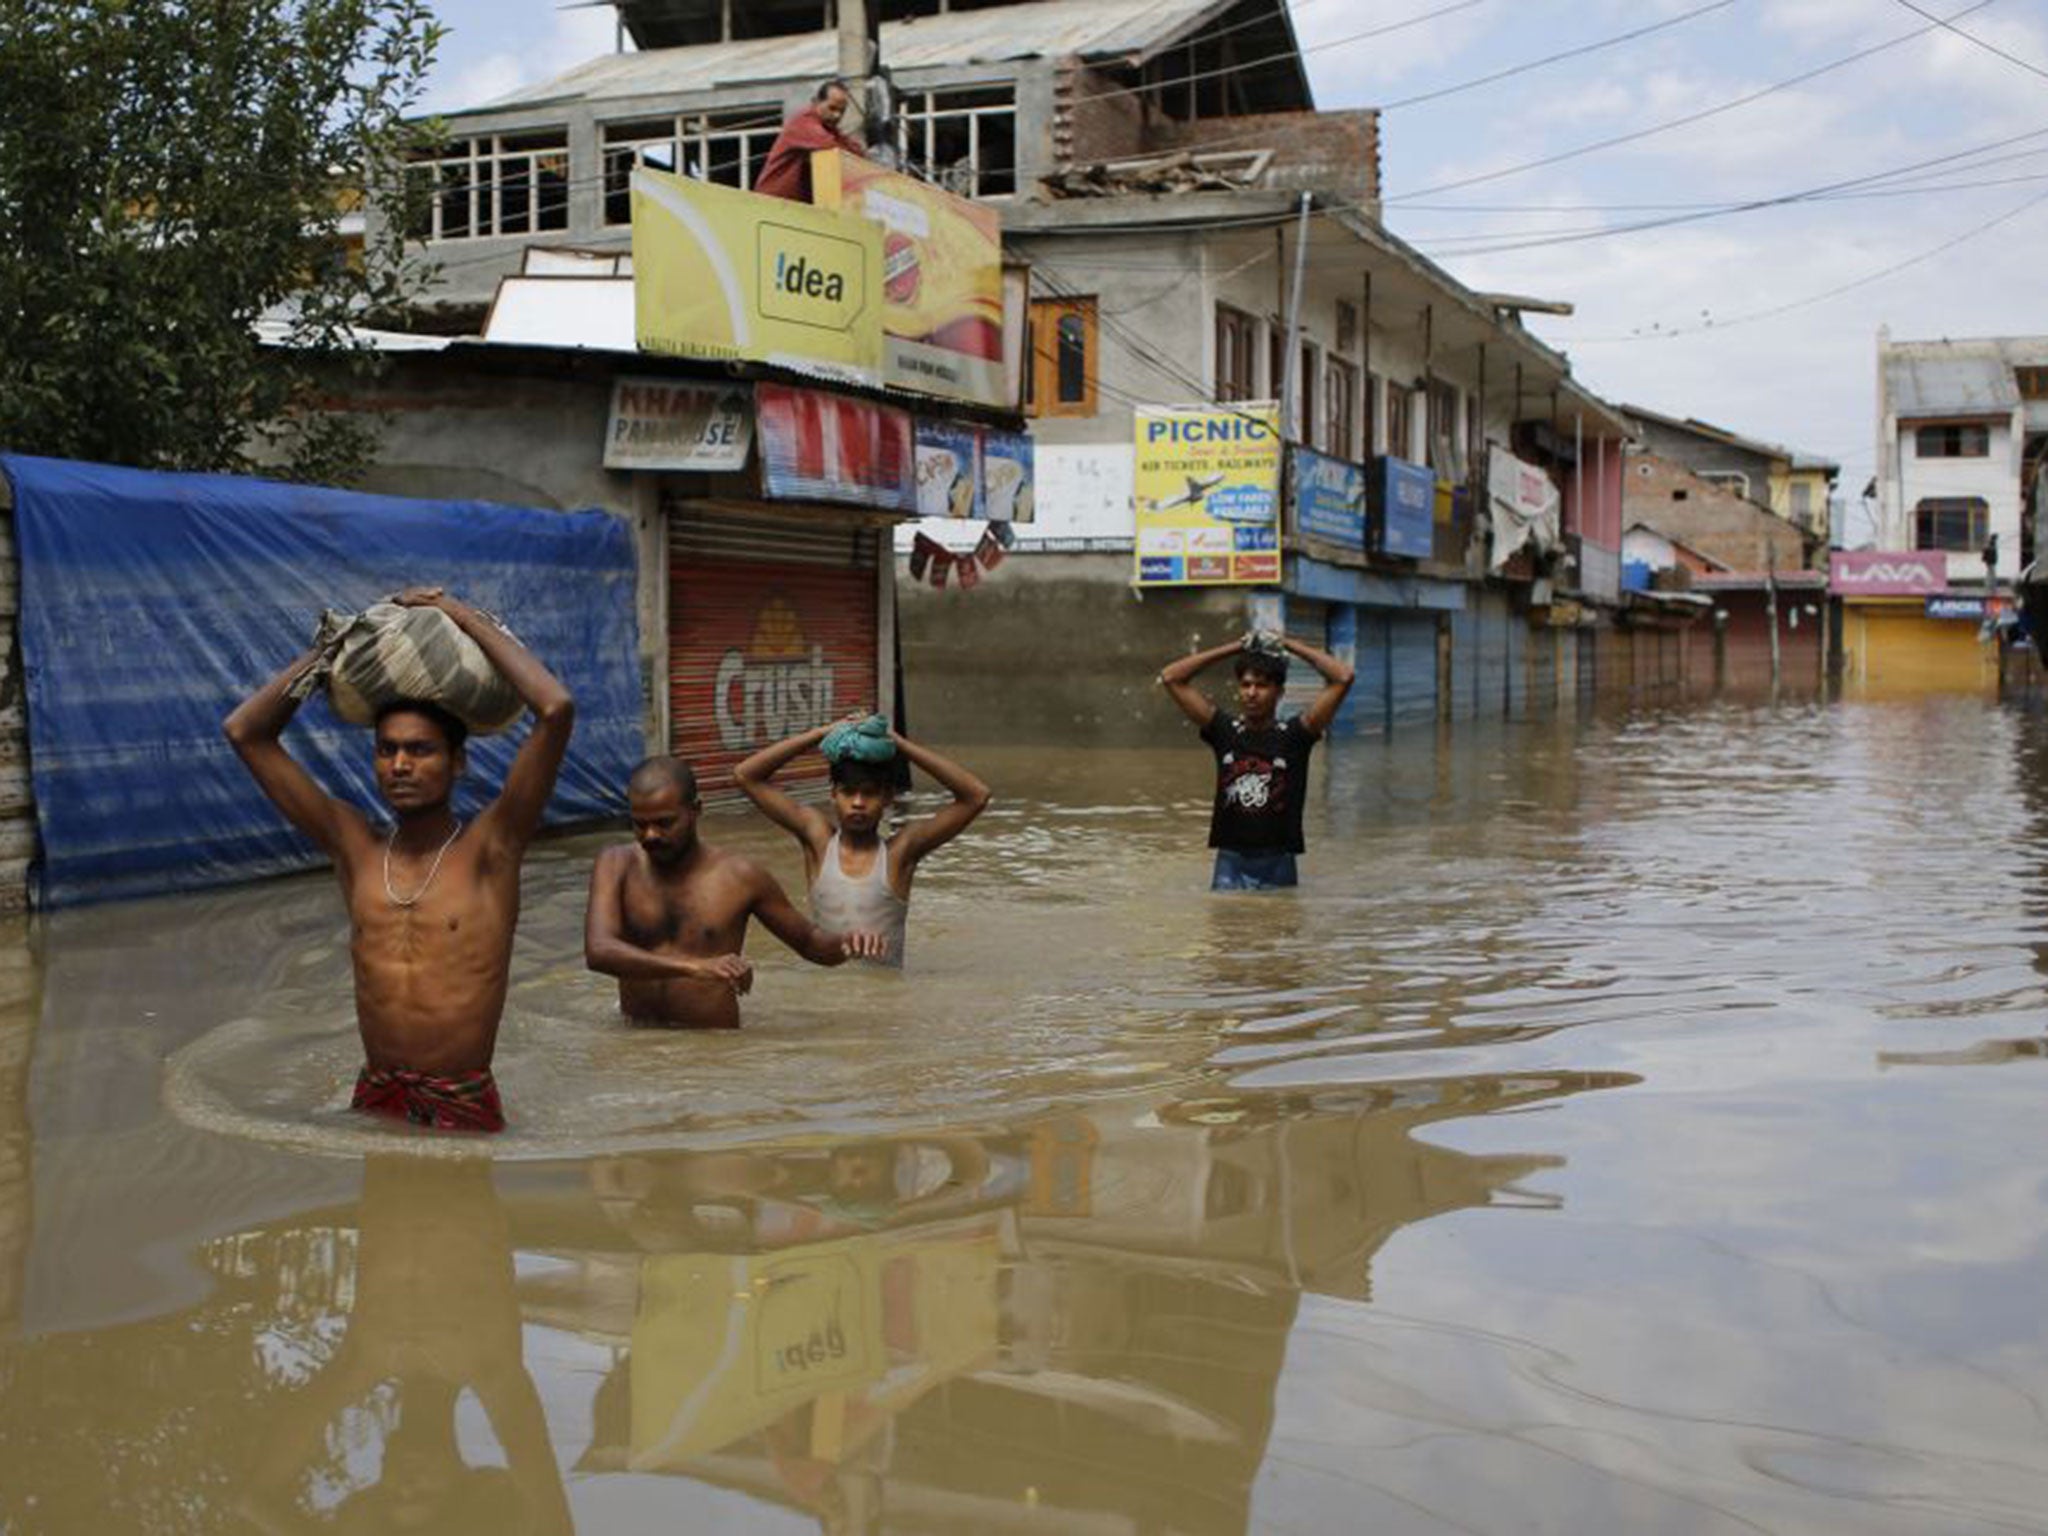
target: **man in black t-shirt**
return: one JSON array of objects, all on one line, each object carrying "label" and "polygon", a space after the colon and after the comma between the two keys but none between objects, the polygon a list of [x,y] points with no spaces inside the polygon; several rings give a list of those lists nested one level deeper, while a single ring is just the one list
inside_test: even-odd
[{"label": "man in black t-shirt", "polygon": [[[1302,813],[1309,756],[1353,684],[1353,669],[1325,652],[1285,636],[1254,632],[1238,640],[1177,660],[1159,672],[1158,678],[1216,755],[1218,775],[1208,844],[1216,850],[1212,890],[1261,890],[1295,886],[1297,879],[1295,856],[1303,851]],[[1305,713],[1282,721],[1276,716],[1292,654],[1314,665],[1326,685]],[[1203,669],[1233,653],[1239,714],[1226,715],[1192,684]]]}]

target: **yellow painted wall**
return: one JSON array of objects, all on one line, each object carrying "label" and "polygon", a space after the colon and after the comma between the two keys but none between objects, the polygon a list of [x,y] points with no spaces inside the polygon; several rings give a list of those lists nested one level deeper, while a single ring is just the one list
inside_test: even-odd
[{"label": "yellow painted wall", "polygon": [[1922,600],[1914,598],[1895,603],[1856,603],[1844,605],[1844,685],[1863,694],[1969,691],[1995,686],[1997,678],[1997,648],[1979,641],[1979,626],[1967,621],[1926,619]]}]

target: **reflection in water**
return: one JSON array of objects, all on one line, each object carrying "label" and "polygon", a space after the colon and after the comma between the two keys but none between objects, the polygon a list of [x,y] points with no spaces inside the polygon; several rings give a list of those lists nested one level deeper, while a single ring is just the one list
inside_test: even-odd
[{"label": "reflection in water", "polygon": [[[446,1532],[567,1531],[568,1510],[540,1401],[523,1361],[509,1230],[486,1164],[385,1156],[365,1163],[345,1330],[330,1356],[275,1409],[240,1509],[266,1529],[411,1530]],[[469,1465],[456,1439],[457,1400],[474,1393],[503,1452],[504,1467]],[[360,1464],[375,1457],[375,1471],[359,1478]]]},{"label": "reflection in water", "polygon": [[[0,1008],[0,1284],[16,1337],[0,1336],[0,1531],[34,1533],[370,1528],[809,1531],[1630,1531],[1908,1536],[2039,1529],[2048,1500],[2048,1196],[2033,1162],[2048,953],[2048,721],[1939,699],[1909,706],[1733,706],[1346,746],[1317,776],[1304,887],[1277,899],[1206,893],[1207,769],[1184,752],[989,755],[997,806],[920,878],[918,971],[900,979],[812,971],[765,954],[747,1029],[717,1041],[626,1032],[575,950],[590,845],[555,842],[531,857],[503,1062],[517,1124],[486,1162],[430,1158],[435,1143],[349,1126],[335,1110],[354,1062],[345,949],[326,880],[59,916],[16,1013]],[[736,819],[718,835],[797,879],[782,839]]]},{"label": "reflection in water", "polygon": [[29,1250],[33,1226],[33,1135],[29,1110],[29,1070],[38,1014],[39,972],[30,949],[25,920],[10,920],[0,934],[0,1347],[18,1333],[22,1317]]}]

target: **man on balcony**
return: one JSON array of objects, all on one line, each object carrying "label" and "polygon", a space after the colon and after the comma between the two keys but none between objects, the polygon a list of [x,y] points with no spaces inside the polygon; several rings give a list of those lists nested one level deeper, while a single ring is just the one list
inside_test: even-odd
[{"label": "man on balcony", "polygon": [[863,145],[838,131],[852,102],[848,84],[834,78],[818,88],[809,104],[786,123],[770,149],[762,170],[752,189],[757,193],[802,202],[813,201],[810,157],[814,151],[838,148],[856,155],[864,155]]}]

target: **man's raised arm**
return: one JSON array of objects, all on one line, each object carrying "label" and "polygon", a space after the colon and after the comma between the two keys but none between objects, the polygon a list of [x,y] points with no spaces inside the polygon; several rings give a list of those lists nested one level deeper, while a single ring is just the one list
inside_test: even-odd
[{"label": "man's raised arm", "polygon": [[537,829],[564,757],[574,726],[574,702],[568,690],[528,649],[489,616],[438,587],[422,587],[403,592],[392,600],[403,606],[435,606],[448,615],[478,646],[535,717],[533,727],[515,757],[500,794],[488,813],[522,848]]},{"label": "man's raised arm", "polygon": [[319,657],[315,648],[295,659],[227,716],[222,731],[263,792],[294,826],[334,858],[346,853],[353,839],[368,836],[368,825],[357,810],[325,792],[283,748],[280,738],[300,702],[288,690]]},{"label": "man's raised arm", "polygon": [[1193,683],[1193,678],[1212,664],[1242,649],[1242,641],[1233,641],[1172,661],[1158,674],[1157,681],[1165,688],[1188,719],[1198,727],[1206,727],[1217,712],[1216,707]]}]

